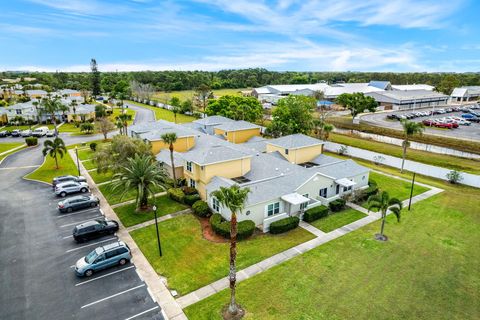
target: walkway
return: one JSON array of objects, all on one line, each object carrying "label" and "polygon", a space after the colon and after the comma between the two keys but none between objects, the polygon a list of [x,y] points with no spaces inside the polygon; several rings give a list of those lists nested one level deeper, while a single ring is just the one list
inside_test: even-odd
[{"label": "walkway", "polygon": [[[406,160],[404,168],[405,170],[436,178],[447,181],[446,175],[452,170],[436,166],[421,163],[416,161]],[[382,156],[385,160],[381,164],[397,168],[401,168],[402,159],[400,158],[387,155],[350,146],[347,146],[347,155],[358,158],[367,160],[373,162],[374,157]],[[460,183],[473,187],[480,188],[480,175],[471,174],[469,173],[461,172],[463,179]],[[325,144],[325,150],[336,153],[343,145],[336,143],[327,141]]]},{"label": "walkway", "polygon": [[[382,214],[375,212],[368,212],[368,210],[355,204],[349,203],[349,205],[361,212],[368,214],[368,216],[343,226],[328,233],[325,233],[311,225],[302,221],[300,224],[301,227],[316,235],[316,238],[296,246],[277,254],[251,266],[237,272],[237,283],[252,277],[296,256],[311,250],[317,247],[380,219]],[[229,277],[225,277],[177,299],[176,300],[183,309],[229,287]],[[423,184],[421,184],[431,189],[423,193],[412,198],[412,204],[435,195],[443,191],[442,189]],[[408,205],[408,199],[402,203]]]}]

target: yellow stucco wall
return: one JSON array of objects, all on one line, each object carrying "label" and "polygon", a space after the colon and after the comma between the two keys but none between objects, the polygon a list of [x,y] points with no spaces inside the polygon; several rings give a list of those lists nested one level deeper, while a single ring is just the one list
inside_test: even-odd
[{"label": "yellow stucco wall", "polygon": [[[195,140],[193,136],[189,136],[191,137],[181,137],[177,138],[177,141],[173,144],[174,148],[175,151],[180,152],[185,152],[187,151],[195,145]],[[158,154],[162,149],[168,149],[169,145],[164,143],[162,140],[155,140],[157,141],[152,141],[150,142],[152,146],[152,151],[154,154]]]},{"label": "yellow stucco wall", "polygon": [[[81,115],[75,114],[68,114],[67,116],[67,120],[68,122],[77,121],[79,122],[83,120],[82,119]],[[94,119],[95,119],[95,112],[91,112],[91,113],[85,115],[84,118],[85,120]]]},{"label": "yellow stucco wall", "polygon": [[286,154],[285,149],[280,147],[269,144],[267,144],[266,148],[267,152],[273,152],[277,151],[281,153],[289,162],[297,164],[307,162],[312,160],[318,156],[323,153],[323,145],[317,145],[296,149],[288,149],[288,154]]},{"label": "yellow stucco wall", "polygon": [[255,128],[243,130],[233,131],[228,131],[226,136],[224,130],[214,128],[214,133],[216,134],[223,135],[227,140],[228,141],[234,143],[243,143],[247,141],[251,138],[255,136],[260,136],[260,128]]}]

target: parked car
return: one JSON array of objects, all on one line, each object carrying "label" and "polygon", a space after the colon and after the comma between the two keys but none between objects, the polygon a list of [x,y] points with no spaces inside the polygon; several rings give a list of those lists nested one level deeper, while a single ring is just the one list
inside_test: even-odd
[{"label": "parked car", "polygon": [[435,126],[436,123],[437,122],[431,119],[425,119],[427,120],[423,120],[422,123],[427,126]]},{"label": "parked car", "polygon": [[103,218],[85,222],[79,225],[74,228],[72,233],[74,240],[78,242],[82,242],[97,238],[106,235],[113,234],[118,231],[120,225],[116,221]]},{"label": "parked car", "polygon": [[0,131],[0,137],[7,137],[8,136],[8,132],[4,130],[2,131]]},{"label": "parked car", "polygon": [[55,130],[48,130],[46,134],[47,137],[54,137],[55,135]]},{"label": "parked car", "polygon": [[461,117],[471,122],[480,122],[480,118],[468,113],[466,114],[462,114]]},{"label": "parked car", "polygon": [[68,212],[85,208],[94,207],[98,206],[100,202],[98,198],[92,195],[93,196],[88,196],[78,195],[80,196],[75,196],[58,202],[58,209],[61,213]]},{"label": "parked car", "polygon": [[48,127],[38,127],[40,128],[36,128],[32,133],[32,136],[37,137],[42,137],[46,135],[49,130]]},{"label": "parked car", "polygon": [[437,121],[435,125],[435,126],[439,128],[443,128],[452,129],[453,128],[453,124],[451,123],[439,122]]},{"label": "parked car", "polygon": [[84,193],[89,191],[89,187],[87,183],[85,182],[78,182],[71,181],[67,182],[61,183],[55,186],[55,193],[57,196],[64,197],[68,194],[81,192]]},{"label": "parked car", "polygon": [[28,129],[21,131],[20,135],[23,137],[28,137],[32,136],[32,130]]},{"label": "parked car", "polygon": [[131,257],[130,247],[122,241],[118,241],[118,242],[105,245],[97,248],[84,257],[78,260],[75,265],[75,273],[79,276],[84,276],[89,277],[95,272],[116,265],[124,265],[131,260],[132,256]]},{"label": "parked car", "polygon": [[387,115],[387,119],[394,120],[398,120],[400,119],[397,115],[393,114],[389,114],[391,115]]},{"label": "parked car", "polygon": [[21,134],[21,130],[17,129],[15,129],[11,132],[11,136],[14,137],[19,137]]},{"label": "parked car", "polygon": [[60,176],[53,178],[52,183],[53,188],[54,190],[56,185],[61,183],[73,181],[74,182],[86,182],[86,178],[82,176],[64,175],[65,176]]}]

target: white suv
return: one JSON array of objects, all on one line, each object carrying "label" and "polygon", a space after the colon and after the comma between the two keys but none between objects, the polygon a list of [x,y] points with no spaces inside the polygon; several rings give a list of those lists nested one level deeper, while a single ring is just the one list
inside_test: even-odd
[{"label": "white suv", "polygon": [[78,182],[71,181],[67,182],[61,183],[55,186],[55,194],[58,196],[65,197],[67,194],[80,192],[84,193],[89,191],[89,187],[87,183],[85,182]]}]

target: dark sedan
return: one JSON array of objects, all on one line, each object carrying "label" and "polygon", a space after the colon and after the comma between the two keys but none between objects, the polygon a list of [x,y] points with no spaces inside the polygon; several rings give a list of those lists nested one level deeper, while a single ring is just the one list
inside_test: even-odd
[{"label": "dark sedan", "polygon": [[76,226],[73,231],[73,237],[75,241],[80,242],[86,241],[107,235],[114,234],[120,228],[117,222],[113,220],[103,219],[97,219],[95,220],[91,220]]},{"label": "dark sedan", "polygon": [[58,184],[66,182],[86,182],[86,178],[82,176],[64,175],[66,176],[61,176],[55,177],[52,181],[52,185],[54,190],[56,188],[54,187]]},{"label": "dark sedan", "polygon": [[99,200],[97,197],[93,196],[88,196],[81,195],[77,196],[71,197],[59,202],[58,205],[58,209],[61,213],[70,212],[84,208],[95,207],[99,205]]}]

